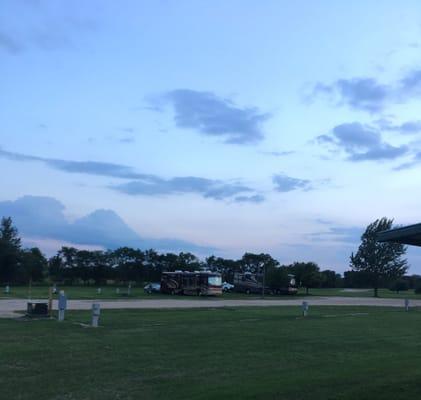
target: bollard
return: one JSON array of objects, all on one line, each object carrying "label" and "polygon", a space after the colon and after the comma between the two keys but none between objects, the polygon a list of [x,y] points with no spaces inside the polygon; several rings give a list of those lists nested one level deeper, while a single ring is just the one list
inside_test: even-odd
[{"label": "bollard", "polygon": [[409,311],[409,299],[405,299],[405,311]]},{"label": "bollard", "polygon": [[97,289],[97,294],[101,295],[100,294],[102,293],[102,289],[100,288]]},{"label": "bollard", "polygon": [[307,301],[303,301],[302,306],[302,314],[305,318],[307,316],[308,312],[308,310],[309,306]]},{"label": "bollard", "polygon": [[59,294],[58,305],[58,321],[60,321],[60,322],[64,320],[65,312],[65,311],[67,307],[67,299],[63,290],[61,290]]},{"label": "bollard", "polygon": [[131,284],[128,285],[127,296],[130,296],[131,292]]},{"label": "bollard", "polygon": [[4,291],[5,294],[9,294],[10,292],[10,286],[8,285],[6,285]]},{"label": "bollard", "polygon": [[100,304],[96,303],[93,303],[92,306],[92,327],[98,327],[100,312]]},{"label": "bollard", "polygon": [[116,288],[116,294],[120,294],[120,289],[118,288]]}]

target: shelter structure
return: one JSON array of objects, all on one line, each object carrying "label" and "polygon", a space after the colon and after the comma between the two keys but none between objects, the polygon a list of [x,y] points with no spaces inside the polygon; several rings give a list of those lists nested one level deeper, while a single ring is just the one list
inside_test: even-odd
[{"label": "shelter structure", "polygon": [[404,244],[417,246],[421,246],[421,223],[419,223],[385,231],[379,232],[376,239],[380,242],[396,242]]}]

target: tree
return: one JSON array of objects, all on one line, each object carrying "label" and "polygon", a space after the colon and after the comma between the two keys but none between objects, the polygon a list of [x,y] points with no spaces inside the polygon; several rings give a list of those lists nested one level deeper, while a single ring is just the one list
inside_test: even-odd
[{"label": "tree", "polygon": [[240,271],[240,265],[239,261],[235,260],[222,258],[220,257],[216,257],[213,255],[206,259],[206,268],[214,272],[218,272],[222,274],[222,280],[232,283],[234,279],[234,274]]},{"label": "tree", "polygon": [[0,225],[0,281],[5,283],[13,281],[17,275],[19,266],[21,245],[21,241],[18,235],[17,229],[13,225],[11,217],[7,218],[2,218]]},{"label": "tree", "polygon": [[400,243],[386,242],[377,242],[377,233],[381,231],[392,229],[393,220],[383,217],[368,225],[365,231],[361,237],[361,243],[356,254],[351,253],[350,260],[350,267],[355,271],[363,272],[367,273],[370,284],[374,290],[374,296],[378,298],[378,291],[379,285],[382,279],[396,279],[404,275],[408,268],[407,261],[404,257],[407,247]]},{"label": "tree", "polygon": [[21,283],[41,281],[44,277],[44,275],[47,270],[47,260],[41,252],[36,246],[35,248],[27,249],[23,250],[21,254],[21,259],[19,271],[19,277],[16,279]]},{"label": "tree", "polygon": [[319,266],[313,262],[294,262],[289,268],[291,273],[295,275],[295,278],[299,285],[306,288],[306,294],[309,294],[309,289],[319,286],[321,282],[321,278]]},{"label": "tree", "polygon": [[398,295],[400,291],[407,291],[409,287],[408,282],[404,279],[398,279],[391,284],[390,289],[390,290],[395,291]]},{"label": "tree", "polygon": [[281,289],[284,289],[288,287],[290,282],[290,277],[289,277],[287,268],[282,266],[269,266],[266,272],[266,284],[271,290],[278,291]]},{"label": "tree", "polygon": [[326,288],[333,288],[340,287],[342,284],[342,279],[341,275],[332,270],[324,270],[320,272],[321,280],[321,287]]}]

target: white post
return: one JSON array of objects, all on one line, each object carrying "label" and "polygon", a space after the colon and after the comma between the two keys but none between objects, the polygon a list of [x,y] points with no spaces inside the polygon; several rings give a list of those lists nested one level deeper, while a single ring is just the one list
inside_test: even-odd
[{"label": "white post", "polygon": [[102,289],[100,288],[97,289],[97,294],[101,295],[100,294],[102,293]]},{"label": "white post", "polygon": [[5,294],[9,294],[10,292],[10,286],[8,285],[6,285],[5,290],[4,289]]},{"label": "white post", "polygon": [[308,307],[309,309],[308,303],[307,301],[303,301],[302,306],[302,313],[304,317],[306,317],[308,313]]},{"label": "white post", "polygon": [[131,284],[129,284],[128,287],[127,295],[130,296],[131,292]]},{"label": "white post", "polygon": [[409,311],[409,299],[405,299],[405,310],[408,311]]},{"label": "white post", "polygon": [[58,307],[58,321],[60,321],[60,322],[64,320],[65,312],[65,311],[67,307],[67,299],[63,290],[61,290],[59,294]]},{"label": "white post", "polygon": [[100,312],[100,304],[96,303],[95,303],[93,304],[92,305],[92,327],[98,327]]}]

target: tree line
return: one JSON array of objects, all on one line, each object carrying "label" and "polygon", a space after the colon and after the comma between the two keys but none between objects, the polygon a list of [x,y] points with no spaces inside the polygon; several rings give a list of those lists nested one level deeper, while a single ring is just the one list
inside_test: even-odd
[{"label": "tree line", "polygon": [[240,259],[236,260],[213,256],[208,257],[203,261],[190,252],[170,253],[159,253],[153,249],[143,250],[124,247],[113,250],[82,250],[72,247],[63,247],[52,257],[47,259],[38,248],[23,249],[21,245],[21,240],[16,229],[13,225],[11,218],[3,218],[0,224],[0,284],[24,284],[30,282],[60,282],[66,284],[102,285],[111,282],[121,283],[128,282],[138,283],[159,281],[163,271],[186,271],[209,270],[221,273],[224,281],[232,282],[235,273],[251,272],[260,275],[265,272],[267,286],[286,286],[290,279],[289,274],[293,274],[297,282],[306,288],[317,287],[340,287],[342,283],[342,277],[333,270],[321,270],[315,262],[296,262],[290,265],[281,265],[278,261],[268,254],[245,253]]},{"label": "tree line", "polygon": [[224,281],[233,282],[234,274],[248,272],[262,275],[265,272],[266,284],[274,287],[287,286],[290,279],[289,274],[293,274],[298,285],[307,289],[313,288],[356,287],[373,287],[376,293],[378,287],[391,287],[397,291],[421,285],[421,276],[404,277],[407,267],[406,260],[402,257],[407,249],[402,245],[377,243],[376,236],[377,232],[391,227],[392,221],[384,218],[369,225],[363,235],[361,244],[356,254],[351,254],[350,261],[351,271],[345,272],[344,277],[330,269],[321,270],[315,262],[297,262],[287,265],[282,265],[269,254],[256,254],[247,252],[241,258],[236,260],[213,256],[208,257],[203,261],[190,252],[170,253],[159,253],[153,249],[143,250],[124,247],[113,250],[80,250],[73,247],[63,247],[52,257],[47,259],[37,247],[28,249],[22,248],[21,240],[11,218],[2,218],[0,225],[0,284],[25,284],[29,282],[54,282],[66,284],[102,285],[113,282],[120,284],[129,282],[141,284],[145,282],[159,281],[163,271],[184,271],[209,270],[221,273]]}]

